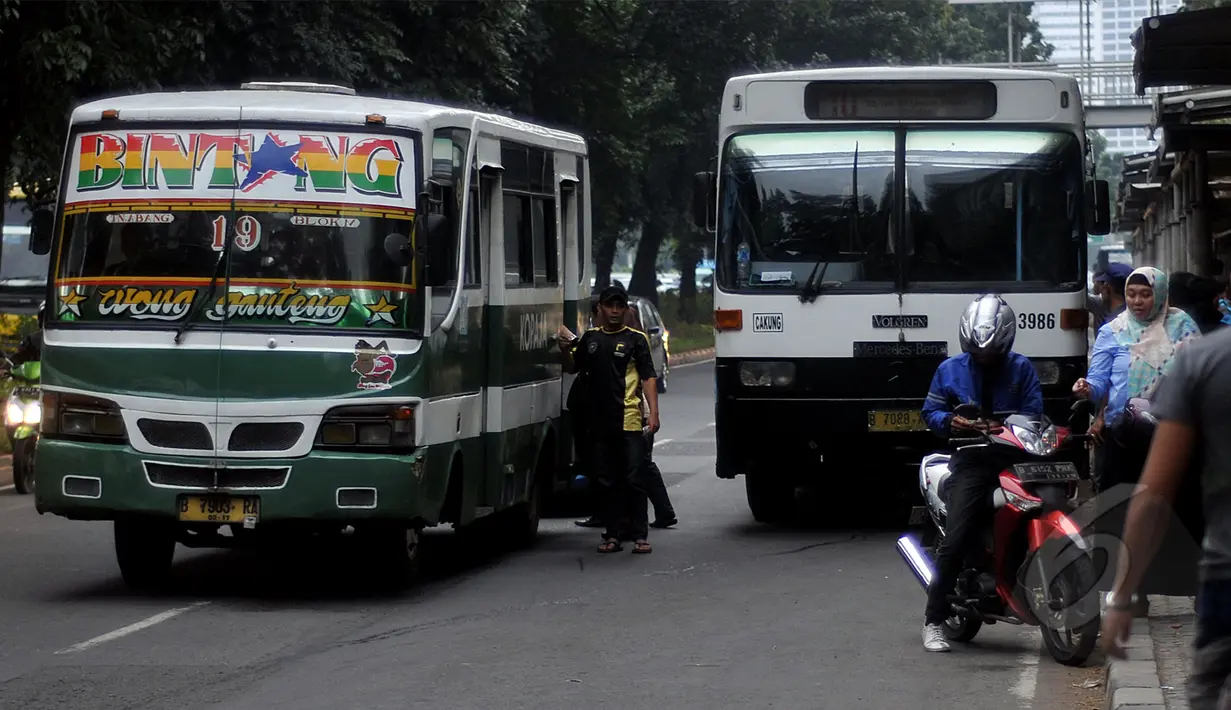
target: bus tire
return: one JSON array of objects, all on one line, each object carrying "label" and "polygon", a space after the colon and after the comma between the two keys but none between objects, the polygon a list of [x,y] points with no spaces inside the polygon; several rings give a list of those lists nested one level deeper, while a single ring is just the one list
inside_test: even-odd
[{"label": "bus tire", "polygon": [[114,522],[114,539],[117,562],[124,582],[135,589],[149,589],[164,585],[169,578],[175,550],[176,540],[173,528],[169,525],[138,519],[121,519]]},{"label": "bus tire", "polygon": [[796,507],[794,482],[789,478],[767,473],[750,472],[745,475],[747,501],[754,518],[758,522],[770,524],[781,524],[791,522],[795,516]]},{"label": "bus tire", "polygon": [[527,501],[513,507],[508,517],[512,541],[517,548],[531,547],[537,539],[541,518],[547,502],[547,497],[554,482],[554,444],[549,438],[544,443],[533,472]]},{"label": "bus tire", "polygon": [[377,524],[367,528],[361,534],[361,543],[364,547],[363,555],[371,580],[380,588],[391,591],[400,591],[417,579],[421,571],[420,564],[422,545],[421,531],[412,526],[408,527],[400,524]]},{"label": "bus tire", "polygon": [[12,442],[12,477],[15,490],[18,494],[25,495],[33,493],[35,489],[35,482],[34,455],[37,439],[33,437],[18,439]]}]

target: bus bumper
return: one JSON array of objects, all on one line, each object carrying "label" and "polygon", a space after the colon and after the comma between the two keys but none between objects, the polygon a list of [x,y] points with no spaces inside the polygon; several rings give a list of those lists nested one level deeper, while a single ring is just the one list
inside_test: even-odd
[{"label": "bus bumper", "polygon": [[419,521],[436,524],[444,491],[430,491],[424,477],[428,446],[406,455],[313,452],[302,458],[221,459],[216,480],[212,458],[145,455],[125,446],[43,439],[39,445],[36,466],[36,507],[40,513],[50,513],[77,520],[109,520],[131,516],[177,519],[182,496],[214,495],[260,499],[256,525],[288,522]]},{"label": "bus bumper", "polygon": [[[777,476],[786,475],[795,478],[800,485],[815,481],[824,471],[897,477],[915,486],[914,471],[924,455],[945,448],[945,441],[928,431],[869,431],[870,413],[877,411],[920,411],[924,400],[847,400],[788,398],[762,399],[728,397],[716,402],[716,473],[719,478],[728,479],[754,471],[766,473],[769,466]],[[1044,400],[1045,414],[1058,425],[1068,425],[1072,397],[1051,397]],[[1089,465],[1087,456],[1078,456],[1076,462],[1084,477]]]}]

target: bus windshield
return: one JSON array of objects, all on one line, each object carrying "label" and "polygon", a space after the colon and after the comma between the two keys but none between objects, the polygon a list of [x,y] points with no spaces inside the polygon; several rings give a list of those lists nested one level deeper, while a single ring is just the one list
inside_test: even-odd
[{"label": "bus windshield", "polygon": [[[862,290],[892,290],[900,279],[908,290],[966,290],[982,288],[1023,291],[1080,288],[1085,236],[1081,229],[1082,158],[1079,141],[1069,133],[1032,130],[966,130],[945,128],[910,130],[805,132],[741,134],[728,141],[720,184],[719,281],[724,288],[799,290],[816,270],[826,286]],[[905,165],[905,220],[899,219],[896,165]]]},{"label": "bus windshield", "polygon": [[[313,327],[381,328],[422,333],[423,303],[417,296],[414,269],[394,263],[383,248],[388,234],[411,236],[414,216],[413,166],[414,148],[389,137],[360,161],[344,153],[366,138],[357,136],[320,136],[315,144],[306,136],[268,133],[264,138],[283,152],[253,179],[245,175],[243,161],[261,168],[262,133],[257,131],[252,143],[235,148],[235,175],[227,174],[217,193],[202,184],[219,178],[212,155],[202,161],[203,134],[169,134],[179,140],[168,145],[183,150],[188,165],[209,167],[194,185],[191,174],[158,173],[149,165],[145,175],[154,185],[138,188],[161,193],[136,201],[131,190],[108,199],[108,186],[86,192],[80,186],[109,179],[123,190],[125,162],[120,161],[114,174],[87,165],[71,176],[76,188],[66,199],[54,272],[58,303],[54,315],[63,321],[121,321],[137,327],[177,327],[190,318],[203,326],[226,321],[228,328]],[[80,162],[106,163],[106,145],[82,136]],[[340,163],[347,158],[350,174],[327,173],[328,162]],[[115,136],[118,142],[152,141],[149,133]],[[314,182],[338,194],[358,185],[354,195],[331,195],[311,188]],[[159,179],[183,181],[182,193],[167,189]],[[197,303],[218,277],[209,303]],[[233,240],[225,262],[220,261],[227,239]],[[181,194],[202,191],[199,199]],[[308,148],[329,148],[314,155]]]}]

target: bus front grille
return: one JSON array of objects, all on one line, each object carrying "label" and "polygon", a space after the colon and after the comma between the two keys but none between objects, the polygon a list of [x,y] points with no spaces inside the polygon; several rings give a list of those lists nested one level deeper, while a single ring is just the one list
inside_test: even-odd
[{"label": "bus front grille", "polygon": [[285,451],[291,449],[298,442],[304,431],[304,425],[300,422],[264,422],[254,423],[250,422],[240,424],[233,429],[228,442],[228,450],[249,452],[264,451]]},{"label": "bus front grille", "polygon": [[137,421],[138,428],[150,445],[161,448],[193,450],[211,450],[214,444],[208,428],[202,423],[189,421],[176,421],[142,418]]},{"label": "bus front grille", "polygon": [[205,467],[146,462],[146,475],[152,485],[181,488],[258,489],[280,488],[285,485],[290,471],[288,467],[274,468],[233,468],[217,469]]}]

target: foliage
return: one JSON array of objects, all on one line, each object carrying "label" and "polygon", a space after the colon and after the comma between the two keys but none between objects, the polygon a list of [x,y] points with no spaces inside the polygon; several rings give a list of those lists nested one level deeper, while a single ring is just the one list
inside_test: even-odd
[{"label": "foliage", "polygon": [[[672,244],[683,279],[682,304],[673,310],[691,321],[705,312],[696,303],[691,269],[712,241],[690,222],[691,178],[716,153],[718,104],[726,79],[735,74],[804,66],[1004,61],[1008,5],[951,5],[944,0],[799,0],[795,2],[650,0],[284,0],[233,0],[144,2],[0,0],[0,56],[7,80],[0,90],[0,176],[19,179],[33,200],[44,199],[57,180],[68,116],[76,103],[101,96],[152,90],[233,87],[246,80],[312,80],[348,84],[367,94],[441,100],[527,117],[586,135],[590,145],[597,280],[606,280],[618,239],[639,238],[631,291],[656,300],[655,265],[665,244]],[[1043,59],[1050,53],[1029,16],[1030,2],[1012,5],[1018,60]]]}]

